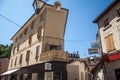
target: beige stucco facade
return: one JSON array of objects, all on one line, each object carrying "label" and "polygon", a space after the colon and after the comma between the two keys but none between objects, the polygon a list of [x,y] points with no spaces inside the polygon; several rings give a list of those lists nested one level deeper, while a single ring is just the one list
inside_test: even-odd
[{"label": "beige stucco facade", "polygon": [[[120,50],[120,45],[119,47],[120,43],[120,17],[118,15],[117,11],[120,7],[120,2],[114,7],[110,9],[112,10],[110,10],[101,18],[100,19],[99,21],[98,19],[98,25],[101,39],[102,47],[103,54],[104,53],[108,53],[107,48],[106,42],[105,39],[108,35],[113,34],[113,39],[115,47],[115,50]],[[104,20],[108,18],[109,20],[109,25],[105,27],[104,24]]]},{"label": "beige stucco facade", "polygon": [[101,44],[100,42],[101,47],[102,59],[103,64],[102,67],[101,71],[103,68],[104,76],[105,80],[118,80],[120,79],[119,75],[120,77],[119,71],[120,73],[120,55],[119,57],[120,53],[120,1],[118,0],[113,0],[113,1],[98,17],[93,21],[98,24],[98,30]]},{"label": "beige stucco facade", "polygon": [[[67,55],[64,51],[64,36],[66,23],[67,19],[68,11],[69,10],[61,8],[60,10],[55,10],[57,9],[53,6],[46,4],[45,4],[40,11],[39,14],[34,14],[23,26],[12,38],[13,42],[13,47],[11,53],[10,61],[8,70],[14,69],[31,65],[43,62],[42,60],[41,62],[40,56],[41,54],[47,52],[45,51],[53,50],[49,47],[51,46],[47,47],[46,45],[54,45],[54,47],[58,46],[60,47],[59,50],[61,51],[57,53],[65,53],[66,55],[62,57],[67,58],[66,54]],[[30,50],[29,59],[29,60],[27,63],[26,60],[27,55],[26,55],[28,50]],[[38,59],[36,61],[36,47],[39,46],[39,53],[37,54]],[[20,61],[20,55],[23,54],[21,64]],[[40,28],[40,30],[37,29]],[[37,35],[40,34],[39,36]]]},{"label": "beige stucco facade", "polygon": [[77,60],[69,64],[67,64],[67,73],[68,71],[67,78],[69,80],[88,80],[88,73],[86,64],[83,62],[82,63],[79,59],[77,62]]}]

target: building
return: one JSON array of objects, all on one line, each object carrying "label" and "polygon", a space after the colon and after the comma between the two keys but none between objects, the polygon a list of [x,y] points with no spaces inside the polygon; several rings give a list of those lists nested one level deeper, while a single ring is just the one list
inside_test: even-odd
[{"label": "building", "polygon": [[76,59],[75,61],[75,59],[68,64],[67,65],[67,80],[88,80],[88,68],[86,63],[87,59],[86,58],[84,59]]},{"label": "building", "polygon": [[7,58],[1,58],[0,61],[0,75],[8,70],[9,59]]},{"label": "building", "polygon": [[120,78],[120,0],[113,0],[111,4],[96,18],[93,22],[98,24],[98,30],[100,39],[101,47],[101,52],[103,64],[104,76],[105,80],[119,80]]},{"label": "building", "polygon": [[36,11],[33,15],[19,30],[11,39],[12,41],[13,39],[13,46],[11,54],[10,61],[8,69],[9,70],[1,75],[6,75],[8,80],[11,79],[24,80],[28,79],[33,80],[67,80],[67,74],[66,65],[68,60],[68,56],[67,52],[64,51],[64,37],[67,19],[68,14],[68,10],[64,8],[61,8],[61,3],[59,2],[55,2],[55,4],[53,5],[48,4],[42,1],[35,0],[33,4],[38,4],[40,5],[36,8],[35,6],[35,11]]}]

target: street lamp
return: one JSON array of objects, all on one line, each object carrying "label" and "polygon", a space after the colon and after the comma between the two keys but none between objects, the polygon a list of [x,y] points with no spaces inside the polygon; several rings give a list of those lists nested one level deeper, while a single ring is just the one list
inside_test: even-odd
[{"label": "street lamp", "polygon": [[36,14],[38,14],[40,10],[45,3],[46,2],[44,2],[40,0],[34,0],[33,4],[32,4]]}]

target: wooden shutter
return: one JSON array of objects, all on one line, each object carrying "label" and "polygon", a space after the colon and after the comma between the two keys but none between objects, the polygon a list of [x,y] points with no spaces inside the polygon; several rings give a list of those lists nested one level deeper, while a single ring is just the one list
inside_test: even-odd
[{"label": "wooden shutter", "polygon": [[40,50],[40,46],[37,46],[36,49],[36,60],[39,56]]},{"label": "wooden shutter", "polygon": [[17,63],[17,56],[15,59],[15,66]]},{"label": "wooden shutter", "polygon": [[12,68],[13,60],[13,59],[11,59],[11,66]]},{"label": "wooden shutter", "polygon": [[26,60],[28,63],[30,55],[30,50],[28,50],[26,54]]},{"label": "wooden shutter", "polygon": [[23,53],[22,55],[21,53],[19,62],[21,65],[22,61]]},{"label": "wooden shutter", "polygon": [[29,45],[31,45],[32,41],[32,34],[30,34],[29,37]]},{"label": "wooden shutter", "polygon": [[37,36],[39,39],[41,37],[42,27],[38,27],[38,31]]},{"label": "wooden shutter", "polygon": [[17,51],[19,51],[19,43],[17,46]]},{"label": "wooden shutter", "polygon": [[105,39],[106,39],[106,43],[108,51],[109,52],[115,50],[115,47],[113,39],[113,35],[112,34],[108,35]]}]

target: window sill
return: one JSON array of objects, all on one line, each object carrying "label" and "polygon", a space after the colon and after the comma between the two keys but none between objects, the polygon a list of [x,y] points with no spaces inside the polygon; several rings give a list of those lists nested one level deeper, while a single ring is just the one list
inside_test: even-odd
[{"label": "window sill", "polygon": [[104,27],[104,30],[102,31],[104,31],[111,27],[113,25],[109,24],[108,26]]},{"label": "window sill", "polygon": [[120,17],[117,17],[119,18],[115,21],[119,22],[120,21]]}]

